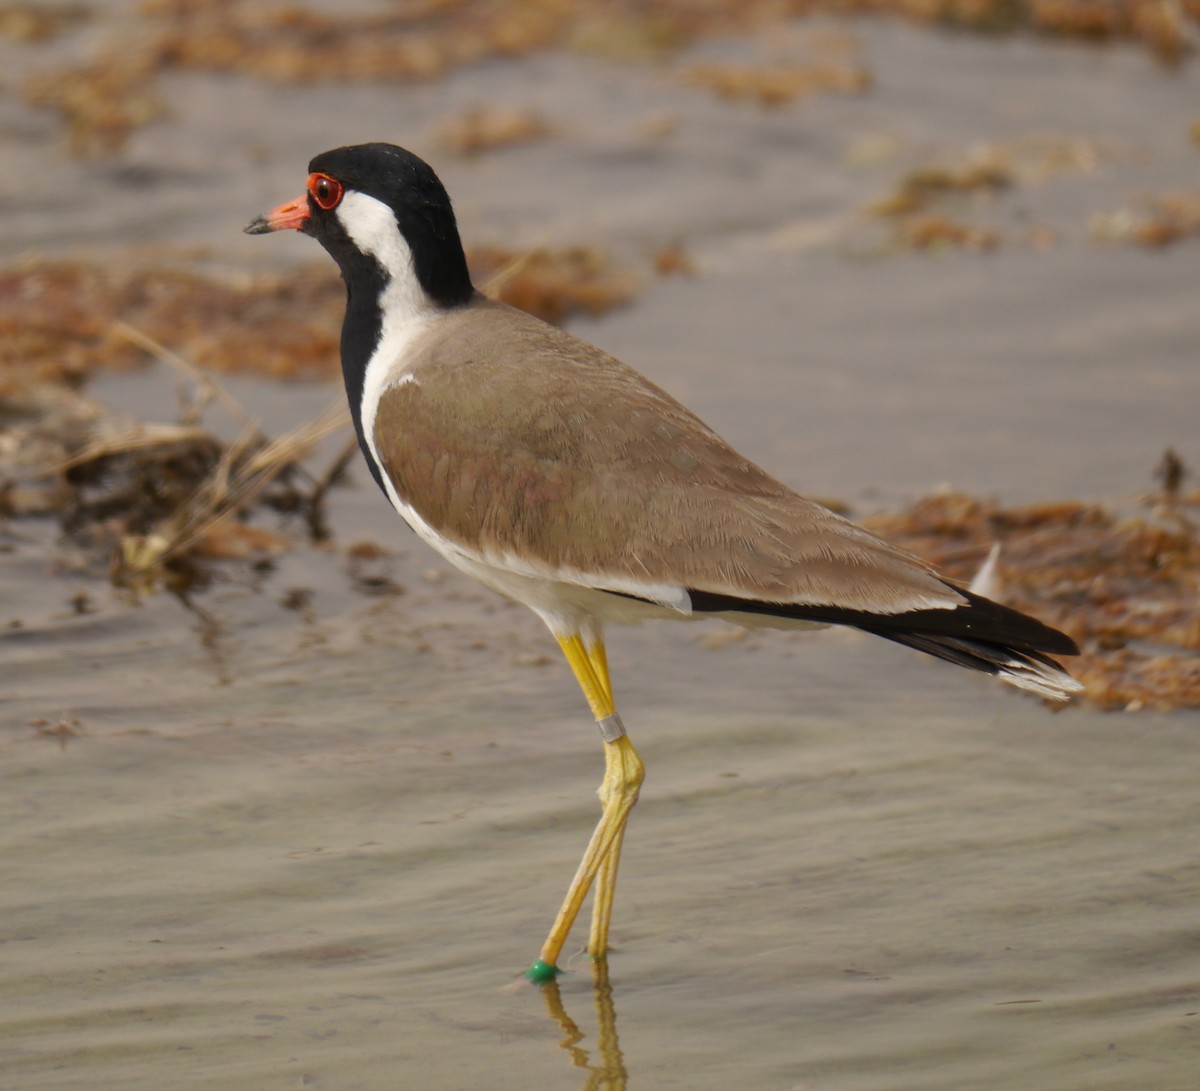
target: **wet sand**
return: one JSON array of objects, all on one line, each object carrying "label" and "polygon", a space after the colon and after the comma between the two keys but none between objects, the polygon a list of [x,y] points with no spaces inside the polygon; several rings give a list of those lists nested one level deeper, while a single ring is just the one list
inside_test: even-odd
[{"label": "wet sand", "polygon": [[[290,549],[267,570],[227,565],[190,612],[166,593],[130,603],[40,521],[9,523],[0,555],[0,920],[0,1082],[11,1088],[308,1087],[714,1087],[840,1089],[1182,1089],[1194,1084],[1200,1021],[1195,713],[1110,715],[1077,706],[1056,714],[990,682],[852,634],[763,635],[710,648],[708,627],[646,627],[609,636],[621,711],[647,761],[648,779],[627,840],[611,958],[612,1009],[578,960],[559,988],[577,1043],[535,988],[505,988],[534,955],[592,824],[602,759],[585,709],[540,622],[450,572],[405,531],[357,469],[353,487],[331,494],[335,547]],[[1122,499],[1141,490],[1166,444],[1197,464],[1200,245],[1150,251],[1088,241],[1088,218],[1195,182],[1198,70],[1166,71],[1139,51],[969,38],[866,22],[852,27],[876,81],[873,93],[765,112],[681,86],[659,71],[556,55],[479,66],[417,88],[272,88],[244,78],[170,77],[171,122],[141,131],[115,165],[67,161],[48,120],[3,102],[5,156],[46,183],[10,223],[5,251],[123,257],[128,246],[206,246],[205,267],[236,272],[314,260],[310,239],[243,240],[241,223],[298,190],[309,155],[334,143],[381,137],[407,142],[439,165],[471,240],[602,243],[635,264],[659,246],[681,240],[700,270],[694,278],[648,279],[633,307],[571,328],[639,366],[791,485],[868,510],[914,497],[942,483],[1012,501],[1074,496]],[[1064,171],[953,212],[995,224],[1005,241],[991,254],[890,252],[884,225],[858,216],[912,165],[1040,132],[1082,137],[1114,149],[1092,172]],[[538,108],[562,125],[554,140],[464,161],[440,153],[430,137],[437,120],[483,100]],[[275,432],[319,413],[331,389],[233,382],[237,395]],[[109,404],[148,420],[173,416],[172,379],[153,369],[93,386]],[[396,551],[381,567],[402,593],[365,595],[343,551],[360,540]],[[765,47],[745,38],[696,47],[695,57],[759,56]],[[857,166],[852,151],[868,138],[896,145],[885,162]],[[642,135],[664,111],[679,118],[666,139]],[[1024,241],[1042,223],[1059,236],[1045,251]],[[797,23],[773,42],[782,51],[809,32]]]}]

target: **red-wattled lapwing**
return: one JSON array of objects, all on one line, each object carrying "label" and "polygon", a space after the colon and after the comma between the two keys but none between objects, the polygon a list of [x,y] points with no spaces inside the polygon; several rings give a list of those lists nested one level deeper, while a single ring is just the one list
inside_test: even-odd
[{"label": "red-wattled lapwing", "polygon": [[478,293],[471,283],[450,200],[430,166],[399,146],[375,143],[331,150],[311,160],[306,194],[251,222],[248,234],[293,228],[316,238],[338,263],[348,293],[341,343],[343,374],[360,446],[374,479],[413,530],[454,565],[538,614],[556,637],[598,723],[606,758],[601,817],[530,977],[550,980],[571,927],[593,882],[596,888],[588,951],[593,960],[605,957],[622,834],[643,780],[643,765],[615,709],[603,638],[605,623],[714,617],[738,624],[781,627],[852,626],[1060,701],[1082,688],[1047,653],[1077,654],[1070,637],[939,577],[929,565],[789,489],[732,449],[697,417],[630,367],[571,335]]}]

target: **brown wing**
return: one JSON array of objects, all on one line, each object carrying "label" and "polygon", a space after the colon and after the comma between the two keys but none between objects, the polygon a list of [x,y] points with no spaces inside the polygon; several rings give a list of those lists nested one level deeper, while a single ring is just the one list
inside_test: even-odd
[{"label": "brown wing", "polygon": [[679,403],[626,365],[574,337],[500,304],[486,303],[463,309],[415,345],[405,369],[413,379],[384,392],[375,417],[378,452],[400,495],[434,528],[461,546],[486,556],[516,555],[551,574],[566,570],[590,586],[653,584],[769,602],[814,604],[885,613],[958,604],[963,600],[922,562],[779,483],[737,452]]}]

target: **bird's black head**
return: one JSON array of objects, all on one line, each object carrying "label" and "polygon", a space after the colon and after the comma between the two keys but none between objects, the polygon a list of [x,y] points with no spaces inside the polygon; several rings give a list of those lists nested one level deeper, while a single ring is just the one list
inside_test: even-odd
[{"label": "bird's black head", "polygon": [[333,149],[311,160],[306,194],[253,220],[245,230],[252,235],[285,229],[296,229],[316,238],[338,262],[348,293],[341,339],[342,369],[355,428],[372,474],[381,488],[385,488],[380,466],[372,453],[363,421],[363,401],[367,373],[378,352],[388,344],[384,334],[425,322],[431,315],[469,303],[475,297],[449,197],[433,170],[414,154],[391,144],[375,143]]},{"label": "bird's black head", "polygon": [[254,220],[245,230],[253,234],[293,227],[316,238],[336,260],[351,292],[356,284],[387,284],[400,293],[410,280],[414,306],[424,301],[440,308],[454,307],[470,300],[474,295],[450,199],[436,174],[423,160],[403,148],[383,142],[335,148],[312,159],[306,195]]}]

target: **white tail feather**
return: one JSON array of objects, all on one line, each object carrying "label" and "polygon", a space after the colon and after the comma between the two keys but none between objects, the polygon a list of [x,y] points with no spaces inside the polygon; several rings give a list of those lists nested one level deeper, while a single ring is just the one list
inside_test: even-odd
[{"label": "white tail feather", "polygon": [[1073,695],[1083,691],[1084,686],[1061,669],[1037,661],[1014,658],[999,668],[997,675],[1002,681],[1051,700],[1066,701]]}]

